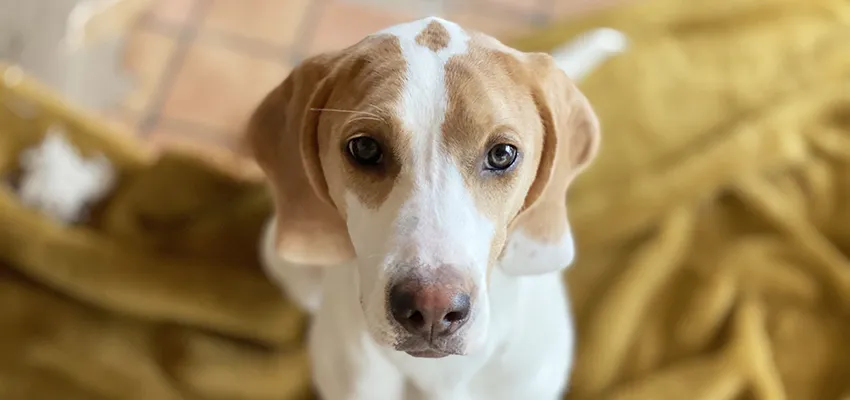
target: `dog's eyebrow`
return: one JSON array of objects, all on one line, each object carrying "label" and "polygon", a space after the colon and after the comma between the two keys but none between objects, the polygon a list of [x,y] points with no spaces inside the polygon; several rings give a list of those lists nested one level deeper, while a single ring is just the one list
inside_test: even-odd
[{"label": "dog's eyebrow", "polygon": [[[368,120],[382,122],[388,124],[386,118],[378,114],[366,111],[350,110],[341,109],[323,108],[310,108],[309,111],[320,112],[330,112],[345,113],[359,115],[361,117],[352,119],[349,123],[360,120]],[[375,106],[370,106],[375,108]]]}]

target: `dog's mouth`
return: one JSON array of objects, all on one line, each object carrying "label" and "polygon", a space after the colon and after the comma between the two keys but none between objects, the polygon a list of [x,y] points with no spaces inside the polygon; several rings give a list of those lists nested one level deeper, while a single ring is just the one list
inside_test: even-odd
[{"label": "dog's mouth", "polygon": [[441,358],[451,355],[450,353],[446,353],[438,350],[430,349],[425,350],[405,351],[407,354],[417,358],[430,358],[434,359]]},{"label": "dog's mouth", "polygon": [[424,340],[417,338],[408,338],[401,346],[397,346],[395,350],[403,352],[413,357],[420,358],[443,358],[450,355],[462,355],[462,351],[458,345],[452,341],[439,341],[430,343]]}]

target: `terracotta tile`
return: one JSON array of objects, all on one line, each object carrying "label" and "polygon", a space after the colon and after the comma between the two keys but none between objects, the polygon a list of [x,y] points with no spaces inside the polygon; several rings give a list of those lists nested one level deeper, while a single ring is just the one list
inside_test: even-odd
[{"label": "terracotta tile", "polygon": [[599,10],[619,4],[624,3],[629,0],[554,0],[554,8],[555,18],[560,18],[576,16]]},{"label": "terracotta tile", "polygon": [[182,25],[188,21],[197,2],[197,0],[154,0],[154,3],[151,7],[150,14],[156,21],[171,24]]},{"label": "terracotta tile", "polygon": [[141,118],[138,113],[124,109],[112,109],[101,112],[100,115],[105,123],[117,133],[119,134],[131,136],[138,136],[138,132],[137,128]]},{"label": "terracotta tile", "polygon": [[190,132],[197,129],[189,129],[183,124],[176,124],[161,121],[144,139],[158,150],[174,148],[189,149],[200,152],[208,151],[211,149],[223,149],[225,146],[218,142],[215,137]]},{"label": "terracotta tile", "polygon": [[524,21],[519,18],[503,18],[490,16],[480,13],[461,11],[448,14],[446,18],[467,28],[479,31],[495,37],[501,40],[508,40],[528,33],[534,30],[535,25],[528,21]]},{"label": "terracotta tile", "polygon": [[290,49],[282,45],[241,36],[234,35],[220,31],[208,29],[203,29],[198,34],[194,43],[201,43],[211,46],[228,48],[241,54],[250,55],[275,61],[288,60],[288,54]]},{"label": "terracotta tile", "polygon": [[317,16],[316,26],[313,31],[314,35],[307,48],[308,53],[312,54],[344,48],[357,42],[370,34],[392,25],[402,22],[416,19],[416,17],[394,8],[381,9],[377,7],[364,4],[357,4],[349,0],[327,0]]},{"label": "terracotta tile", "polygon": [[484,8],[494,6],[504,8],[503,12],[510,11],[522,11],[528,13],[546,12],[549,4],[550,4],[548,0],[478,0],[470,1],[468,0],[467,3],[478,3]]},{"label": "terracotta tile", "polygon": [[203,28],[213,30],[280,45],[288,45],[294,42],[311,0],[214,0],[205,18]]},{"label": "terracotta tile", "polygon": [[137,29],[128,35],[125,49],[123,62],[129,73],[132,74],[134,87],[124,100],[124,105],[127,109],[137,112],[143,112],[147,110],[151,99],[158,89],[164,72],[176,48],[174,39],[159,33]]},{"label": "terracotta tile", "polygon": [[186,55],[185,61],[166,100],[162,113],[165,117],[209,127],[217,131],[236,132],[241,130],[249,114],[262,98],[266,94],[284,79],[290,68],[280,63],[238,53],[230,49],[215,46],[201,41],[192,45]]}]

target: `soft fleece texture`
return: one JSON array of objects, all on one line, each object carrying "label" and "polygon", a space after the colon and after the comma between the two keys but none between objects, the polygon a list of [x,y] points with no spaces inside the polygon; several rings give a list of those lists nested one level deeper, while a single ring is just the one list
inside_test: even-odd
[{"label": "soft fleece texture", "polygon": [[[712,400],[731,399],[835,400],[850,395],[850,147],[850,4],[845,0],[650,0],[614,9],[512,42],[522,50],[547,50],[588,29],[607,25],[630,35],[630,49],[587,77],[581,85],[602,119],[604,140],[600,157],[572,189],[568,206],[578,242],[578,260],[568,273],[579,330],[579,350],[570,399]],[[0,339],[0,399],[247,399],[299,399],[312,397],[302,339],[305,320],[262,275],[256,261],[257,236],[271,206],[257,170],[217,159],[198,159],[173,153],[158,158],[62,104],[28,81],[0,93],[0,170],[10,171],[21,148],[38,140],[50,120],[65,120],[81,149],[104,151],[123,172],[116,192],[95,211],[96,220],[87,227],[60,227],[22,207],[8,189],[0,189]],[[33,100],[45,112],[29,120],[23,104],[6,107],[13,98]]]}]

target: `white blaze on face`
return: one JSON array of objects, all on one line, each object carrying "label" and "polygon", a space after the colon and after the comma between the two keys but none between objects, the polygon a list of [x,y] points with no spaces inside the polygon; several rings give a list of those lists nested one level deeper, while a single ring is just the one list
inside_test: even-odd
[{"label": "white blaze on face", "polygon": [[[352,193],[346,196],[349,233],[357,253],[361,295],[368,328],[378,340],[390,345],[395,344],[396,337],[385,304],[389,281],[398,277],[393,274],[449,265],[456,267],[477,285],[471,319],[461,330],[471,336],[483,336],[487,321],[486,272],[494,229],[494,224],[479,211],[456,163],[443,146],[442,130],[447,108],[447,91],[445,85],[445,66],[450,57],[467,52],[469,36],[457,25],[434,17],[390,27],[379,34],[397,35],[407,66],[404,85],[396,111],[400,118],[404,131],[395,134],[409,135],[410,153],[400,157],[405,161],[388,198],[377,210],[366,207]],[[441,23],[451,36],[448,45],[436,52],[415,42],[416,36],[434,20]]]}]

